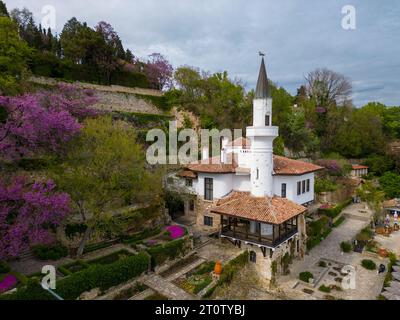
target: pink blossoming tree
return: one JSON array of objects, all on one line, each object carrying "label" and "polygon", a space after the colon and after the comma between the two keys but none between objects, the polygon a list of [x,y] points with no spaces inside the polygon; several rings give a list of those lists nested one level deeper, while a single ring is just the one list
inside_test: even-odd
[{"label": "pink blossoming tree", "polygon": [[6,116],[0,124],[0,157],[9,160],[16,160],[23,157],[28,157],[44,151],[61,152],[68,141],[78,133],[81,127],[79,120],[85,117],[95,115],[96,111],[90,108],[97,100],[90,91],[78,90],[74,86],[64,85],[59,87],[56,93],[46,91],[14,97],[0,96],[0,106],[5,112]]},{"label": "pink blossoming tree", "polygon": [[157,89],[161,90],[165,88],[170,86],[172,83],[173,67],[164,56],[158,53],[154,53],[149,56],[149,59],[145,68],[145,72],[152,86]]},{"label": "pink blossoming tree", "polygon": [[25,177],[16,177],[10,182],[0,181],[0,260],[3,259],[16,256],[24,249],[32,245],[39,244],[49,244],[54,240],[50,228],[53,226],[58,226],[63,219],[70,213],[70,198],[68,194],[57,192],[55,184],[51,181],[30,183]]}]

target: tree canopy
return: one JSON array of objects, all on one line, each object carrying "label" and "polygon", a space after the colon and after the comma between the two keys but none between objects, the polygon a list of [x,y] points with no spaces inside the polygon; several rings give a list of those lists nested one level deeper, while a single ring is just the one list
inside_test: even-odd
[{"label": "tree canopy", "polygon": [[21,39],[18,34],[18,29],[16,23],[9,19],[8,17],[0,15],[0,94],[15,94],[21,91],[21,81],[25,76],[28,69],[28,60],[31,52],[26,42]]},{"label": "tree canopy", "polygon": [[53,177],[61,189],[69,194],[75,209],[81,215],[82,221],[89,226],[81,244],[80,253],[82,253],[85,243],[91,232],[104,231],[104,228],[112,228],[116,220],[112,219],[114,210],[133,204],[144,203],[157,203],[161,190],[161,179],[157,172],[152,172],[146,167],[144,153],[140,145],[136,143],[136,132],[126,123],[119,121],[113,123],[111,117],[106,116],[98,118],[85,120],[81,134],[71,143],[65,162],[54,169]]}]

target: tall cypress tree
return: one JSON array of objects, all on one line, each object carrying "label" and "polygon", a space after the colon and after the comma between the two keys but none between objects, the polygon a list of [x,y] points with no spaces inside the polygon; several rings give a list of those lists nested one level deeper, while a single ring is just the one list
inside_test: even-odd
[{"label": "tall cypress tree", "polygon": [[9,17],[9,15],[6,5],[3,1],[0,1],[0,16],[5,16]]}]

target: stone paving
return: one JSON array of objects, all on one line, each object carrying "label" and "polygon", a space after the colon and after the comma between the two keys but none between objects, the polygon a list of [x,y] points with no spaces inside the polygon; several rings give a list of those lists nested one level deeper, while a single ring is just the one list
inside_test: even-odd
[{"label": "stone paving", "polygon": [[[317,264],[320,259],[327,259],[355,267],[356,271],[356,289],[343,291],[339,298],[350,299],[370,299],[375,300],[380,293],[385,275],[384,273],[378,275],[376,271],[370,271],[361,267],[361,260],[366,259],[366,256],[355,252],[347,253],[342,253],[340,247],[341,242],[350,240],[363,228],[368,225],[368,221],[350,218],[337,228],[334,228],[330,235],[316,247],[301,261],[295,261],[291,267],[291,275],[280,277],[278,281],[280,289],[284,290],[287,295],[295,299],[311,299],[309,295],[293,288],[298,281],[298,276],[300,272],[310,270]],[[378,265],[381,263],[387,264],[387,260],[372,258],[368,258],[375,261]]]}]

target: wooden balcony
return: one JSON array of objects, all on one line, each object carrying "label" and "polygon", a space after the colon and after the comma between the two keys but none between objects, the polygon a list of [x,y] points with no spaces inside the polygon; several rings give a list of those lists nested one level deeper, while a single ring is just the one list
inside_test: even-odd
[{"label": "wooden balcony", "polygon": [[298,233],[297,218],[292,219],[280,225],[268,225],[272,232],[270,235],[264,235],[261,230],[261,222],[252,222],[256,224],[256,230],[251,230],[250,221],[246,220],[229,217],[223,217],[221,220],[221,236],[236,240],[243,241],[271,248],[275,248]]}]

